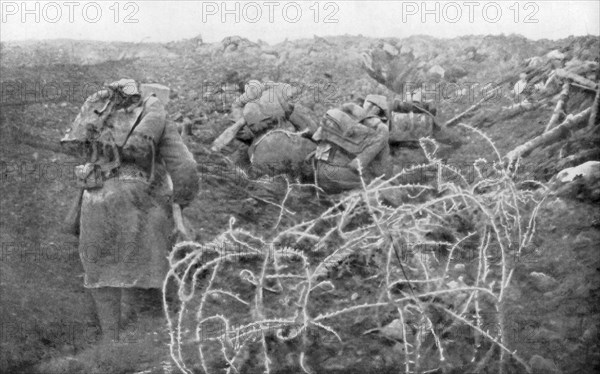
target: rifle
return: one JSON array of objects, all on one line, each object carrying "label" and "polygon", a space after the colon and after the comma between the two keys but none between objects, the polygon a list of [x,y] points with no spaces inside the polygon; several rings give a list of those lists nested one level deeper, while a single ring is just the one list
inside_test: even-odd
[{"label": "rifle", "polygon": [[182,241],[186,241],[193,240],[184,225],[181,208],[179,204],[173,203],[172,206],[173,215],[176,233],[177,231],[180,236],[176,242]]},{"label": "rifle", "polygon": [[238,131],[246,124],[246,123],[243,117],[236,122],[225,130],[213,143],[211,149],[214,153],[219,151],[233,140]]},{"label": "rifle", "polygon": [[78,188],[78,192],[76,197],[70,207],[66,217],[63,224],[63,232],[77,236],[79,235],[80,228],[81,206],[83,197],[84,189],[82,188]]}]

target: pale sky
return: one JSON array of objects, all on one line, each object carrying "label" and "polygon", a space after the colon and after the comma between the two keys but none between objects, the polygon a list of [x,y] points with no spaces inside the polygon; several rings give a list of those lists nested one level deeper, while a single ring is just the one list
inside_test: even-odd
[{"label": "pale sky", "polygon": [[239,35],[254,41],[261,39],[271,44],[280,42],[286,39],[310,38],[314,35],[324,36],[348,34],[375,37],[404,37],[419,34],[450,38],[470,34],[520,34],[531,39],[558,39],[573,35],[600,35],[600,0],[580,1],[311,1],[119,1],[27,1],[0,1],[0,40],[5,41],[31,39],[51,39],[62,38],[138,42],[165,42],[191,38],[201,34],[205,42],[217,42],[230,35]]}]

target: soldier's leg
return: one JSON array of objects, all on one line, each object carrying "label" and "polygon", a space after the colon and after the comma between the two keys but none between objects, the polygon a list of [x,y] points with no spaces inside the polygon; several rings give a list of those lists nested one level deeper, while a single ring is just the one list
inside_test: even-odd
[{"label": "soldier's leg", "polygon": [[128,324],[135,322],[137,315],[138,310],[137,307],[138,303],[138,299],[137,294],[138,292],[136,288],[123,288],[121,291],[121,327],[124,327]]},{"label": "soldier's leg", "polygon": [[131,288],[123,288],[121,295],[121,326],[125,327],[138,321],[140,313],[150,312],[157,316],[162,314],[162,295],[159,289]]},{"label": "soldier's leg", "polygon": [[113,287],[92,288],[92,295],[95,301],[97,314],[102,332],[102,342],[107,343],[115,342],[119,340],[120,322],[120,311],[121,289]]},{"label": "soldier's leg", "polygon": [[232,160],[235,166],[245,170],[249,169],[250,165],[249,147],[248,145],[241,143],[238,148],[232,155]]},{"label": "soldier's leg", "polygon": [[316,176],[317,178],[316,169],[316,163],[313,155],[303,161],[300,167],[300,179],[302,183],[311,184],[317,184]]},{"label": "soldier's leg", "polygon": [[317,182],[319,187],[329,194],[335,194],[350,190],[362,188],[362,184],[359,175],[349,168],[332,165],[322,162],[318,162],[317,171]]}]

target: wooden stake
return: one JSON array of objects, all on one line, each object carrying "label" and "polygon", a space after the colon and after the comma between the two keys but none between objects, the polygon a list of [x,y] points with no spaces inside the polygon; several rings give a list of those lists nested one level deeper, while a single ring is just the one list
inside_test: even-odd
[{"label": "wooden stake", "polygon": [[591,127],[600,123],[600,118],[598,115],[598,111],[600,111],[600,89],[596,91],[596,94],[594,102],[592,105],[592,109],[589,122],[589,126]]},{"label": "wooden stake", "polygon": [[487,97],[482,98],[481,100],[463,112],[449,120],[445,123],[445,127],[450,127],[456,125],[460,120],[473,111],[481,106],[482,104],[490,99],[496,95],[495,92],[494,94]]},{"label": "wooden stake", "polygon": [[576,115],[569,114],[565,120],[559,125],[547,132],[517,147],[508,153],[505,158],[510,166],[520,157],[526,157],[535,149],[539,147],[567,137],[569,131],[574,131],[586,126],[587,122],[593,108],[590,107]]},{"label": "wooden stake", "polygon": [[557,76],[564,79],[569,79],[576,83],[593,90],[598,90],[598,84],[591,80],[563,69],[556,69],[555,71]]},{"label": "wooden stake", "polygon": [[565,113],[565,107],[569,92],[570,88],[570,82],[566,81],[563,85],[559,97],[559,99],[550,120],[545,128],[544,133],[549,131],[553,127],[555,126]]}]

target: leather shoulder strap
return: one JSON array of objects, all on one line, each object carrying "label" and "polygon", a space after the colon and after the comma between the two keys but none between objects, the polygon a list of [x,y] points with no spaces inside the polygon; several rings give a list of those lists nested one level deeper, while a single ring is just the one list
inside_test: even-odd
[{"label": "leather shoulder strap", "polygon": [[156,94],[151,94],[151,95],[144,99],[141,106],[142,110],[139,112],[135,121],[124,141],[121,145],[121,147],[125,146],[125,145],[135,129],[139,124],[140,123],[145,111],[146,105],[150,99],[154,97],[156,98]]}]

